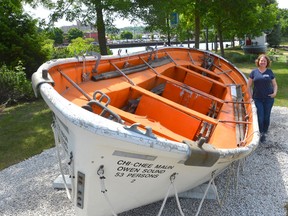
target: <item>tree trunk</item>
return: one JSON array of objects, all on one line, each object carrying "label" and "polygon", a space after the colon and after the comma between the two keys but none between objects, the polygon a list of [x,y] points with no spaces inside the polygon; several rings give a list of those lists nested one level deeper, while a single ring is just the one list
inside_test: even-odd
[{"label": "tree trunk", "polygon": [[101,5],[99,8],[97,5],[96,9],[97,19],[96,23],[98,35],[99,46],[101,55],[108,55],[107,48],[106,35],[105,30],[105,26],[103,18],[103,13]]},{"label": "tree trunk", "polygon": [[188,36],[187,40],[188,44],[188,48],[190,48],[190,34],[189,30],[187,30],[187,34]]},{"label": "tree trunk", "polygon": [[220,46],[221,56],[224,57],[225,57],[224,49],[223,42],[223,37],[221,25],[219,25],[218,28],[217,33],[218,31],[218,35]]},{"label": "tree trunk", "polygon": [[215,36],[214,47],[215,45],[215,52],[219,51],[218,50],[218,35],[217,37],[218,32]]},{"label": "tree trunk", "polygon": [[208,32],[208,27],[206,27],[205,41],[206,43],[206,50],[209,50],[209,45],[208,36],[209,30]]},{"label": "tree trunk", "polygon": [[200,17],[197,12],[197,10],[194,12],[196,12],[195,15],[195,48],[199,49],[200,45]]},{"label": "tree trunk", "polygon": [[170,26],[169,22],[170,22],[169,18],[166,19],[167,31],[167,45],[170,46],[171,46],[171,39]]},{"label": "tree trunk", "polygon": [[195,36],[194,34],[195,38],[195,48],[199,49],[200,45],[200,13],[199,8],[200,4],[199,0],[196,0],[195,5],[195,18],[194,22],[195,26],[195,32],[194,30]]}]

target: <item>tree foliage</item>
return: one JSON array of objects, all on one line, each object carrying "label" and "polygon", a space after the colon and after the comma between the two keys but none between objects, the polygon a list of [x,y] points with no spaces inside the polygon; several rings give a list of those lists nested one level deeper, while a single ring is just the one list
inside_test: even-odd
[{"label": "tree foliage", "polygon": [[170,22],[172,13],[178,11],[176,10],[180,8],[186,6],[186,0],[180,1],[179,0],[175,1],[161,1],[145,0],[147,1],[139,0],[135,0],[133,8],[134,8],[131,12],[132,15],[135,16],[141,20],[143,20],[145,24],[148,31],[157,31],[161,33],[162,34],[166,35],[167,39],[167,44],[170,45],[172,35],[176,35],[176,27],[172,26]]},{"label": "tree foliage", "polygon": [[[53,40],[54,41],[54,45],[57,45],[55,46],[63,44],[64,40],[64,32],[59,28],[54,27],[45,31],[47,32],[49,38]],[[78,37],[77,35],[76,39]],[[82,34],[83,36],[83,33]]]},{"label": "tree foliage", "polygon": [[279,22],[278,24],[276,24],[270,34],[267,35],[267,43],[268,43],[270,47],[278,47],[281,41],[281,26]]},{"label": "tree foliage", "polygon": [[[91,38],[88,38],[84,39],[80,37],[77,38],[72,40],[68,47],[67,46],[68,56],[66,57],[71,57],[81,55],[93,54],[95,52],[99,53],[99,46],[95,46],[92,42],[95,41]],[[107,53],[112,54],[112,53],[109,49]]]},{"label": "tree foliage", "polygon": [[41,42],[43,39],[43,35],[40,34],[36,25],[37,24],[37,20],[32,19],[28,14],[24,13],[20,0],[1,0],[0,15],[0,27],[1,31],[0,36],[0,66],[5,65],[9,67],[16,67],[19,61],[21,61],[26,69],[27,77],[30,77],[33,72],[37,69],[42,62],[46,60],[46,53],[42,50],[41,46]]},{"label": "tree foliage", "polygon": [[288,38],[288,10],[286,9],[280,9],[278,15],[280,25],[281,29],[281,35],[284,37]]},{"label": "tree foliage", "polygon": [[82,38],[84,35],[84,33],[80,30],[77,28],[72,28],[68,30],[67,37],[68,41],[71,42],[72,40],[77,38],[80,37]]},{"label": "tree foliage", "polygon": [[77,37],[79,38],[72,39],[71,43],[68,45],[67,50],[69,51],[69,55],[70,57],[75,56],[81,54],[83,55],[87,50],[92,50],[94,46],[90,43],[94,40],[92,39],[84,39],[81,37]]},{"label": "tree foliage", "polygon": [[224,50],[223,43],[226,38],[233,39],[234,37],[243,38],[247,34],[254,36],[258,36],[265,30],[270,28],[271,29],[276,21],[276,6],[275,1],[271,0],[270,3],[263,2],[262,0],[233,0],[235,1],[227,0],[216,0],[212,2],[207,0],[208,15],[204,17],[205,22],[209,28],[215,29],[217,33],[218,39],[220,43],[221,55],[224,56]]},{"label": "tree foliage", "polygon": [[133,37],[133,33],[128,31],[125,31],[121,32],[120,36],[122,39],[126,39],[126,40],[134,38]]},{"label": "tree foliage", "polygon": [[243,38],[246,33],[254,36],[258,36],[266,29],[272,28],[276,20],[277,7],[275,0],[272,0],[268,2],[260,0],[216,0],[212,1],[208,0],[186,0],[164,1],[152,1],[148,0],[144,1],[140,0],[136,1],[138,10],[132,12],[135,13],[142,19],[143,19],[150,29],[157,29],[169,36],[175,29],[169,23],[170,16],[172,12],[179,13],[180,21],[176,29],[177,33],[180,39],[193,37],[195,41],[195,47],[199,49],[199,45],[202,33],[204,29],[213,29],[217,34],[220,45],[222,55],[224,56],[224,49],[223,44],[224,40],[228,38],[232,40],[234,37]]}]

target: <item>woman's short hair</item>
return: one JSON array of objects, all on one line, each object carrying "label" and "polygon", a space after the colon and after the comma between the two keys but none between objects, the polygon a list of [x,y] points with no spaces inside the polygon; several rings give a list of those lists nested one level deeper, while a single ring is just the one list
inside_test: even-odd
[{"label": "woman's short hair", "polygon": [[260,54],[262,55],[259,55],[257,59],[255,61],[257,67],[259,67],[259,62],[262,57],[266,58],[267,62],[267,66],[266,67],[268,68],[270,66],[271,62],[270,58],[266,55],[264,54]]}]

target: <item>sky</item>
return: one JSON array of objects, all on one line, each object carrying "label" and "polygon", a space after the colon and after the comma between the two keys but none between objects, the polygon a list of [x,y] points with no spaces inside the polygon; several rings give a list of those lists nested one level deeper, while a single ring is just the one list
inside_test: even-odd
[{"label": "sky", "polygon": [[284,8],[288,9],[288,1],[286,0],[277,0],[278,4],[279,9],[280,8]]},{"label": "sky", "polygon": [[[30,7],[26,5],[27,6],[24,6],[25,11],[29,13],[32,17],[37,18],[43,19],[48,17],[50,13],[49,10],[45,9],[42,7],[38,7],[37,10],[33,9]],[[114,23],[117,28],[121,28],[129,26],[133,26],[135,24],[131,24],[129,20],[125,19],[117,19]],[[76,22],[74,23],[69,22],[64,19],[56,23],[55,26],[58,27],[76,24]],[[284,8],[288,9],[288,1],[286,0],[277,0],[279,9],[280,8]]]}]

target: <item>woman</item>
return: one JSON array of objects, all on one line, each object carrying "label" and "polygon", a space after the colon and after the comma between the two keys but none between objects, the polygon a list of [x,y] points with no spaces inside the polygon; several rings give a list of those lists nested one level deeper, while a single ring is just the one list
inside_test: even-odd
[{"label": "woman", "polygon": [[[270,116],[273,104],[274,104],[274,97],[276,96],[278,88],[275,76],[271,69],[267,68],[270,66],[271,60],[265,55],[263,54],[258,57],[256,61],[255,61],[257,68],[251,71],[248,81],[248,90],[250,97],[254,100],[257,110],[259,129],[261,135],[260,140],[261,142],[265,142],[266,136],[270,123]],[[253,84],[253,95],[251,88]]]}]

